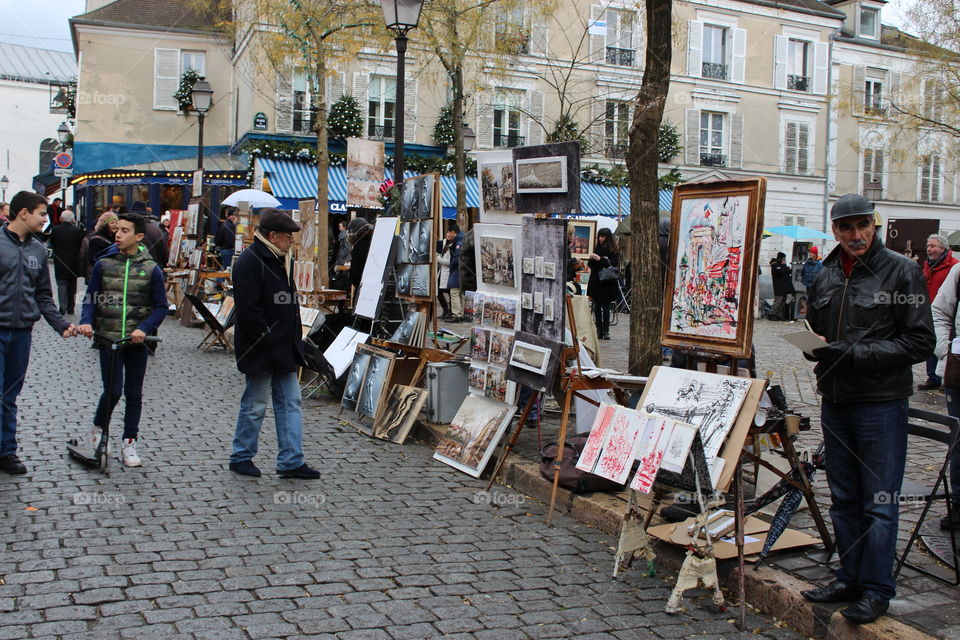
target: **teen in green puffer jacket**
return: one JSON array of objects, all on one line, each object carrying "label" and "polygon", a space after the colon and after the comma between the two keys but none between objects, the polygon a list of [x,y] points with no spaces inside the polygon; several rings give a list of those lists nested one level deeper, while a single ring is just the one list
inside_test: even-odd
[{"label": "teen in green puffer jacket", "polygon": [[[140,466],[141,462],[136,450],[136,443],[142,407],[142,390],[149,350],[144,343],[146,336],[157,329],[167,314],[167,303],[162,270],[142,244],[146,221],[136,214],[122,214],[119,220],[115,246],[107,250],[94,266],[84,301],[79,332],[88,337],[96,336],[95,342],[100,352],[101,374],[104,388],[89,433],[83,433],[77,441],[88,443],[94,450],[121,395],[125,397],[124,429],[121,441],[121,456],[126,466]],[[111,342],[130,338],[118,351],[111,349]]]}]

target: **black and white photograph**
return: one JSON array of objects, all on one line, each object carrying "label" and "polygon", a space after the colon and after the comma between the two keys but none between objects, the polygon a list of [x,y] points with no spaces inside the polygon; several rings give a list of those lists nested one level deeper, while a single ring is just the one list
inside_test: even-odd
[{"label": "black and white photograph", "polygon": [[411,258],[414,246],[418,241],[419,222],[415,221],[411,222],[401,222],[398,237],[398,249],[396,261],[399,263],[407,263],[414,262]]},{"label": "black and white photograph", "polygon": [[409,296],[419,298],[427,298],[431,297],[431,264],[417,264],[415,265],[410,265],[412,268],[410,278]]},{"label": "black and white photograph", "polygon": [[553,299],[545,299],[543,303],[543,312],[545,321],[554,321],[554,303]]},{"label": "black and white photograph", "polygon": [[533,297],[531,293],[526,292],[521,294],[521,309],[533,309]]},{"label": "black and white photograph", "polygon": [[370,353],[363,353],[358,350],[349,369],[341,401],[341,406],[345,409],[352,411],[356,410],[363,380],[370,360]]},{"label": "black and white photograph", "polygon": [[400,344],[406,344],[416,346],[420,346],[420,334],[422,330],[425,314],[422,312],[413,310],[408,312],[401,323],[390,337],[390,341]]},{"label": "black and white photograph", "polygon": [[436,181],[436,174],[427,174],[405,180],[403,184],[403,194],[401,202],[401,220],[419,220],[432,218],[434,209],[434,193]]},{"label": "black and white photograph", "polygon": [[424,220],[414,223],[407,223],[411,226],[410,246],[408,258],[408,262],[419,264],[430,262],[432,253],[431,246],[433,224],[433,220]]},{"label": "black and white photograph", "polygon": [[478,263],[480,270],[481,281],[486,284],[502,286],[512,288],[516,287],[517,283],[515,272],[515,251],[513,238],[507,238],[491,236],[480,236]]},{"label": "black and white photograph", "polygon": [[414,265],[408,264],[402,264],[397,267],[396,272],[396,290],[398,295],[410,295],[411,285],[411,281]]},{"label": "black and white photograph", "polygon": [[556,263],[544,261],[542,267],[542,278],[552,280],[556,278]]},{"label": "black and white photograph", "polygon": [[511,355],[510,364],[517,367],[540,374],[545,374],[550,360],[551,353],[549,349],[537,345],[515,340],[512,354]]},{"label": "black and white photograph", "polygon": [[543,314],[543,303],[544,299],[542,291],[537,291],[533,293],[533,309],[534,313]]},{"label": "black and white photograph", "polygon": [[556,193],[567,193],[567,156],[551,156],[538,158],[518,159],[515,164],[517,188],[517,194]]},{"label": "black and white photograph", "polygon": [[534,276],[537,278],[543,278],[543,256],[538,256],[534,258]]},{"label": "black and white photograph", "polygon": [[385,384],[393,364],[393,354],[367,345],[358,345],[358,353],[369,353],[370,359],[358,399],[357,413],[362,417],[376,418]]},{"label": "black and white photograph", "polygon": [[526,258],[526,257],[522,259],[522,266],[523,264],[522,273],[525,274],[534,275],[535,271],[535,263],[533,258]]}]

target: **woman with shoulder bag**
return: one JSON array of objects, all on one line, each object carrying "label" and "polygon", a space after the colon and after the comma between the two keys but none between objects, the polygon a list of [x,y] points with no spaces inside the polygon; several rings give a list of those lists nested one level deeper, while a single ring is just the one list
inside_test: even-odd
[{"label": "woman with shoulder bag", "polygon": [[[937,341],[934,354],[939,358],[936,373],[942,376],[943,380],[947,412],[950,416],[960,418],[960,353],[953,353],[952,343],[956,337],[960,335],[960,314],[958,314],[958,302],[960,302],[960,263],[951,268],[931,305],[934,325]],[[951,516],[941,519],[940,528],[944,530],[960,530],[960,447],[954,449],[950,464]]]},{"label": "woman with shoulder bag", "polygon": [[598,231],[594,251],[590,256],[588,262],[590,273],[587,289],[587,294],[593,301],[595,320],[599,339],[609,341],[610,308],[619,291],[618,279],[620,274],[617,268],[620,262],[619,248],[613,235],[609,229],[604,228]]}]

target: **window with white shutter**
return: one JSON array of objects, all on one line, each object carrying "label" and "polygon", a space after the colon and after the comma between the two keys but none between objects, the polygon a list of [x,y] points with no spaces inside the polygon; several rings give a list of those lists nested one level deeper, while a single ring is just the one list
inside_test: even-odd
[{"label": "window with white shutter", "polygon": [[687,69],[687,75],[693,77],[702,77],[703,48],[703,40],[704,22],[696,20],[690,20],[688,23],[688,46]]},{"label": "window with white shutter", "polygon": [[180,78],[180,49],[155,48],[154,73],[154,109],[175,111],[179,109],[179,103],[173,96],[178,91]]},{"label": "window with white shutter", "polygon": [[531,32],[526,23],[523,6],[504,7],[499,5],[495,5],[494,27],[495,31],[495,45],[498,50],[512,55],[526,54],[530,53]]},{"label": "window with white shutter", "polygon": [[882,149],[865,149],[863,152],[863,168],[862,183],[865,194],[867,185],[871,183],[877,183],[883,186],[884,152]]},{"label": "window with white shutter", "polygon": [[608,64],[620,66],[635,66],[638,57],[635,41],[635,30],[638,19],[637,12],[633,11],[614,9],[609,9],[605,12],[607,27],[605,41],[606,48],[605,59]]},{"label": "window with white shutter", "polygon": [[809,173],[809,124],[805,122],[785,121],[784,144],[785,153],[784,162],[784,172],[793,175],[804,175]]},{"label": "window with white shutter", "polygon": [[543,92],[534,90],[526,91],[527,107],[527,145],[538,145],[543,144],[544,140],[543,111],[544,113],[544,96]]},{"label": "window with white shutter", "polygon": [[397,86],[395,77],[375,75],[370,75],[367,93],[367,138],[375,140],[393,140],[395,136],[396,116],[396,96]]},{"label": "window with white shutter", "polygon": [[493,148],[511,148],[526,145],[526,136],[522,135],[522,106],[524,102],[524,92],[507,89],[501,89],[496,92],[493,108]]},{"label": "window with white shutter", "polygon": [[939,156],[934,154],[924,156],[921,160],[920,175],[920,200],[924,202],[941,202],[941,164]]},{"label": "window with white shutter", "polygon": [[724,114],[715,112],[700,111],[700,131],[699,142],[700,164],[704,166],[726,166],[726,158],[724,151]]},{"label": "window with white shutter", "polygon": [[811,47],[808,41],[790,38],[788,42],[787,73],[787,89],[795,91],[806,92],[810,91],[811,85]]},{"label": "window with white shutter", "polygon": [[293,75],[292,90],[292,128],[294,133],[305,134],[312,134],[316,115],[313,104],[313,99],[309,85],[309,80],[304,72],[298,72]]},{"label": "window with white shutter", "polygon": [[293,129],[293,92],[292,77],[290,73],[281,72],[277,72],[275,78],[275,121],[276,133],[281,134],[292,133]]},{"label": "window with white shutter", "polygon": [[194,71],[201,76],[206,76],[205,63],[205,52],[201,51],[181,50],[181,72],[185,72],[189,69]]},{"label": "window with white shutter", "polygon": [[629,101],[607,99],[605,103],[604,132],[604,155],[609,158],[624,158],[628,147],[628,137],[630,121]]}]

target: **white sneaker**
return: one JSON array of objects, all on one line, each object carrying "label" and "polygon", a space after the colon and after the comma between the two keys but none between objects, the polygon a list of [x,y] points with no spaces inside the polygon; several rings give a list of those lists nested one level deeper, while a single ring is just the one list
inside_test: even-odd
[{"label": "white sneaker", "polygon": [[141,461],[136,450],[136,439],[121,439],[121,454],[124,465],[131,467],[136,467],[141,466]]}]

